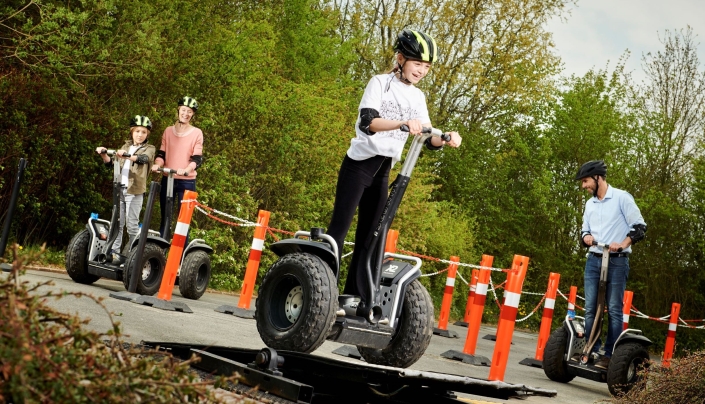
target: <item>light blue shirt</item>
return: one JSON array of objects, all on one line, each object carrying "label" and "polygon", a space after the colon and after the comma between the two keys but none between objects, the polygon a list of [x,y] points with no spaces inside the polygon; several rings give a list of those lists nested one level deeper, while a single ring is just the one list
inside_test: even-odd
[{"label": "light blue shirt", "polygon": [[[586,202],[581,233],[581,238],[590,233],[597,242],[609,244],[613,242],[622,242],[633,229],[634,224],[646,224],[632,196],[628,192],[609,186],[603,201],[594,196]],[[598,253],[602,252],[601,247],[591,246],[590,251]],[[622,251],[631,253],[631,246]]]}]

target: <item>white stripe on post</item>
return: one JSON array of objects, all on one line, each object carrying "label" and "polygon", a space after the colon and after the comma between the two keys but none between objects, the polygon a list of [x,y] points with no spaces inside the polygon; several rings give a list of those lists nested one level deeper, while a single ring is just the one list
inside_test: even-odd
[{"label": "white stripe on post", "polygon": [[545,301],[545,305],[544,307],[548,309],[554,309],[555,305],[555,299],[547,298]]},{"label": "white stripe on post", "polygon": [[670,331],[674,331],[674,333],[677,329],[677,324],[671,323],[669,323],[669,324],[668,330]]},{"label": "white stripe on post", "polygon": [[186,236],[188,232],[189,226],[188,224],[177,222],[174,233],[182,236]]},{"label": "white stripe on post", "polygon": [[476,295],[486,295],[488,290],[488,284],[486,284],[478,283],[476,289]]},{"label": "white stripe on post", "polygon": [[521,294],[512,292],[506,291],[505,298],[505,302],[504,304],[510,307],[517,308],[519,304],[520,300],[520,295]]},{"label": "white stripe on post", "polygon": [[456,278],[452,278],[448,277],[446,281],[446,286],[454,287],[455,279]]},{"label": "white stripe on post", "polygon": [[256,238],[253,238],[252,247],[250,248],[258,251],[262,251],[263,249],[264,244],[264,240]]}]

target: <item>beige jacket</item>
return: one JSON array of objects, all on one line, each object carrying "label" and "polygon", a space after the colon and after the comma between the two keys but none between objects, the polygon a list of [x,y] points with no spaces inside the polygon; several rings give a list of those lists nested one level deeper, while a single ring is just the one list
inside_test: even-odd
[{"label": "beige jacket", "polygon": [[[138,156],[138,160],[143,160],[145,155],[148,161],[141,164],[137,162],[131,162],[130,171],[128,178],[127,194],[136,195],[145,193],[147,180],[152,166],[154,162],[156,150],[155,146],[149,144],[145,142],[135,151],[134,155]],[[128,141],[125,145],[121,147],[121,150],[129,151],[130,147],[133,145],[132,141]]]}]

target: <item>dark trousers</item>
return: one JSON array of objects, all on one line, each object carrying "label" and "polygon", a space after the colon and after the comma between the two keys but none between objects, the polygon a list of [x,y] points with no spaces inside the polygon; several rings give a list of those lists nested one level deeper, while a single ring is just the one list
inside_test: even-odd
[{"label": "dark trousers", "polygon": [[388,181],[391,164],[391,157],[377,156],[361,161],[355,161],[346,155],[341,166],[338,179],[333,214],[327,233],[337,241],[340,256],[342,254],[345,237],[351,225],[355,212],[358,207],[358,224],[356,229],[354,250],[349,268],[344,290],[344,294],[349,294],[361,296],[363,300],[367,298],[369,286],[365,263],[365,258],[371,246],[369,245],[378,222],[384,208],[388,193]]},{"label": "dark trousers", "polygon": [[[176,217],[178,221],[178,212],[180,212],[181,204],[185,190],[196,191],[195,179],[186,180],[184,179],[174,179],[174,188],[173,192],[175,197],[174,206],[176,209]],[[174,212],[166,212],[167,186],[167,178],[165,175],[161,181],[160,204],[161,219],[160,228],[160,233],[163,237],[166,231],[166,220],[167,216],[174,218]],[[189,239],[187,235],[184,248],[188,245]],[[172,226],[176,221],[172,220]]]}]

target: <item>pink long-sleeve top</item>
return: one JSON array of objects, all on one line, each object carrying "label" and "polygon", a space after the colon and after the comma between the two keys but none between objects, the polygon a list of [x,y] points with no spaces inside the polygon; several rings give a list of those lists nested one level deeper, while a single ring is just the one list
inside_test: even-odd
[{"label": "pink long-sleeve top", "polygon": [[[195,156],[202,155],[203,143],[203,133],[199,128],[191,127],[187,132],[180,136],[176,134],[175,126],[168,126],[163,133],[160,150],[164,151],[167,159],[164,163],[164,167],[175,169],[186,168],[191,161],[191,156]],[[183,176],[175,175],[174,179],[195,179],[198,173],[194,169],[189,176]]]}]

